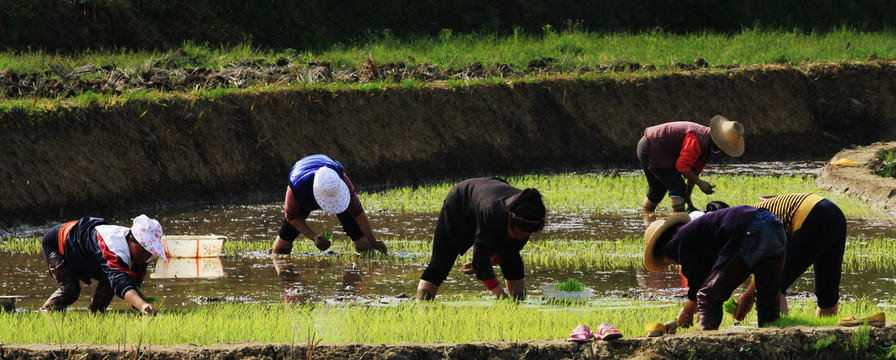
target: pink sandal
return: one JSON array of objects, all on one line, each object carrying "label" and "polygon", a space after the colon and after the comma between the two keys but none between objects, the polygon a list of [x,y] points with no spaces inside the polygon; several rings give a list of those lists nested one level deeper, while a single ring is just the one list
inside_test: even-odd
[{"label": "pink sandal", "polygon": [[617,339],[623,337],[622,333],[620,332],[610,325],[606,323],[602,323],[598,328],[597,334],[594,334],[595,339],[600,340],[608,340]]},{"label": "pink sandal", "polygon": [[578,325],[573,331],[566,341],[573,342],[582,343],[589,342],[591,338],[595,336],[591,329],[585,325]]}]

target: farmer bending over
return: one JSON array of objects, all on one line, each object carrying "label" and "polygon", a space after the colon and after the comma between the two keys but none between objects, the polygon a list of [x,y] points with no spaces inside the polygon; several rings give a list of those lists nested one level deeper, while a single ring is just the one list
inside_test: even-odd
[{"label": "farmer bending over", "polygon": [[661,271],[670,265],[678,264],[682,274],[689,280],[688,299],[678,315],[677,326],[688,327],[693,323],[693,314],[699,310],[698,329],[717,330],[722,320],[722,306],[734,290],[748,278],[751,273],[755,276],[758,317],[759,326],[765,326],[780,317],[778,297],[786,249],[786,236],[780,220],[767,210],[748,206],[739,206],[710,212],[691,221],[687,213],[675,213],[665,220],[653,221],[645,231],[646,247],[644,257],[645,267],[650,271]]},{"label": "farmer bending over", "polygon": [[289,182],[286,192],[284,210],[285,217],[272,249],[273,254],[291,254],[294,241],[300,232],[307,238],[313,241],[318,249],[327,250],[330,246],[330,241],[310,228],[306,220],[312,210],[321,209],[337,216],[345,232],[353,241],[356,251],[363,253],[372,253],[374,249],[386,254],[387,248],[383,242],[376,239],[368,218],[355,192],[354,186],[340,163],[325,155],[311,155],[301,159],[293,166],[289,176]]},{"label": "farmer bending over", "polygon": [[[772,197],[753,206],[767,209],[782,221],[787,235],[787,253],[781,287],[780,305],[782,313],[787,313],[786,291],[810,266],[814,266],[815,282],[814,290],[817,302],[816,316],[836,316],[838,312],[839,290],[847,228],[845,216],[836,204],[818,195],[805,193],[797,193]],[[745,293],[738,298],[738,307],[734,317],[739,321],[743,320],[752,307],[755,300],[755,284],[751,283]]]},{"label": "farmer bending over", "polygon": [[110,225],[102,218],[87,217],[55,226],[46,233],[42,241],[43,253],[51,274],[58,283],[58,288],[40,309],[43,311],[62,310],[76,301],[81,291],[79,280],[89,284],[92,278],[98,282],[92,301],[88,307],[91,312],[104,312],[115,295],[121,297],[133,307],[146,315],[156,315],[156,310],[152,304],[148,303],[139,288],[145,275],[148,261],[155,255],[167,261],[161,241],[162,228],[158,221],[149,218],[145,215],[141,215],[134,219],[132,227]]},{"label": "farmer bending over", "polygon": [[492,264],[492,256],[497,254],[508,291],[515,300],[525,299],[525,282],[523,262],[520,253],[531,234],[539,231],[544,227],[546,210],[540,193],[535,189],[520,190],[497,178],[474,178],[459,183],[450,190],[443,204],[434,232],[432,257],[419,282],[416,295],[417,300],[429,300],[435,297],[441,284],[447,277],[457,257],[473,247],[472,263],[465,264],[463,272],[473,273],[498,299],[508,297],[496,278]]},{"label": "farmer bending over", "polygon": [[714,193],[712,185],[698,176],[709,162],[718,154],[723,153],[733,157],[741,156],[744,151],[744,130],[741,124],[717,115],[711,119],[709,128],[696,123],[682,121],[666,123],[647,128],[637,146],[637,155],[640,161],[648,183],[647,195],[642,204],[642,213],[645,217],[645,223],[649,223],[658,204],[668,191],[673,211],[678,212],[686,212],[686,203],[690,206],[690,196],[695,185],[706,194]]}]

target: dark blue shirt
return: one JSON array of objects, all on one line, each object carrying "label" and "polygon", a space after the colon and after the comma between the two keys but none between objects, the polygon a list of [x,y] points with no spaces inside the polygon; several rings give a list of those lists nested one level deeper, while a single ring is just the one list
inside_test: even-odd
[{"label": "dark blue shirt", "polygon": [[316,171],[322,167],[328,167],[334,170],[341,178],[345,171],[343,166],[337,161],[325,155],[318,154],[304,157],[295,163],[291,170],[289,177],[289,184],[295,197],[298,199],[303,209],[311,211],[320,209],[319,205],[316,201],[313,194],[313,182]]},{"label": "dark blue shirt", "polygon": [[688,298],[696,301],[697,292],[712,270],[724,265],[728,260],[739,248],[748,226],[755,218],[754,214],[762,209],[744,205],[713,211],[681,226],[664,247],[664,254],[681,265],[681,272],[688,280]]}]

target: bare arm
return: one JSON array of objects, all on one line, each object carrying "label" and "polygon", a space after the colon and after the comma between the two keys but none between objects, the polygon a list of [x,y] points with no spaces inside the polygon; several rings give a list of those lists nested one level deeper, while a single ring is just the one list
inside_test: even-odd
[{"label": "bare arm", "polygon": [[[374,233],[366,212],[362,211],[359,215],[355,216],[355,219],[364,236],[364,237],[356,241],[356,248],[363,250],[371,247],[383,253],[387,253],[387,248],[384,242],[377,240]],[[368,244],[363,244],[365,239]]]},{"label": "bare arm", "polygon": [[692,300],[688,299],[683,306],[679,313],[677,323],[679,327],[685,328],[690,327],[693,323],[693,317],[696,312],[698,307],[697,302]]},{"label": "bare arm", "polygon": [[141,311],[142,314],[147,315],[156,315],[156,310],[153,305],[145,301],[141,293],[137,290],[133,289],[129,289],[124,295],[124,300],[137,310]]},{"label": "bare arm", "polygon": [[320,235],[310,228],[310,227],[304,219],[300,218],[296,218],[294,219],[290,219],[289,222],[292,226],[298,230],[307,238],[313,241],[316,247],[320,250],[326,250],[331,246],[329,239]]}]

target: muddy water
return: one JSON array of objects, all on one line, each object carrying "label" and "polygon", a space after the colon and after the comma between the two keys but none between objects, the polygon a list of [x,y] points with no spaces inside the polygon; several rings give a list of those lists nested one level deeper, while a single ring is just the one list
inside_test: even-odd
[{"label": "muddy water", "polygon": [[[383,260],[366,259],[344,260],[322,253],[273,258],[263,251],[237,254],[225,254],[220,258],[200,263],[192,260],[151,263],[143,291],[148,295],[157,297],[164,308],[192,308],[220,302],[274,303],[283,301],[297,303],[313,302],[387,304],[408,300],[428,259],[428,255],[393,253],[391,258]],[[269,242],[276,236],[282,216],[282,198],[274,198],[234,204],[174,209],[155,214],[169,234],[216,234],[239,240]],[[527,266],[531,303],[541,298],[540,285],[575,278],[594,290],[596,299],[656,298],[665,299],[683,298],[685,291],[682,280],[676,272],[648,273],[640,268],[601,270],[587,266],[575,269]],[[552,214],[544,231],[533,237],[532,241],[554,238],[575,239],[613,239],[644,234],[641,219],[633,208],[598,214]],[[0,268],[0,295],[21,295],[17,307],[28,310],[37,309],[55,288],[41,255],[4,254]],[[430,239],[437,213],[408,213],[374,212],[369,214],[379,236],[388,239],[425,241]],[[843,298],[868,297],[874,299],[893,299],[896,294],[896,273],[844,273],[841,288]],[[480,282],[455,270],[440,289],[440,297],[467,298],[487,295]],[[896,238],[896,228],[885,219],[849,218],[849,236]],[[742,173],[759,174],[814,171],[814,164],[765,164],[740,165]],[[316,229],[335,229],[336,241],[347,241],[335,217],[315,211],[308,221]],[[808,272],[790,289],[793,296],[812,298],[812,275]],[[85,307],[94,288],[85,285],[76,308]],[[125,303],[119,298],[112,303],[113,308],[126,309]],[[110,219],[114,224],[126,220]]]}]

